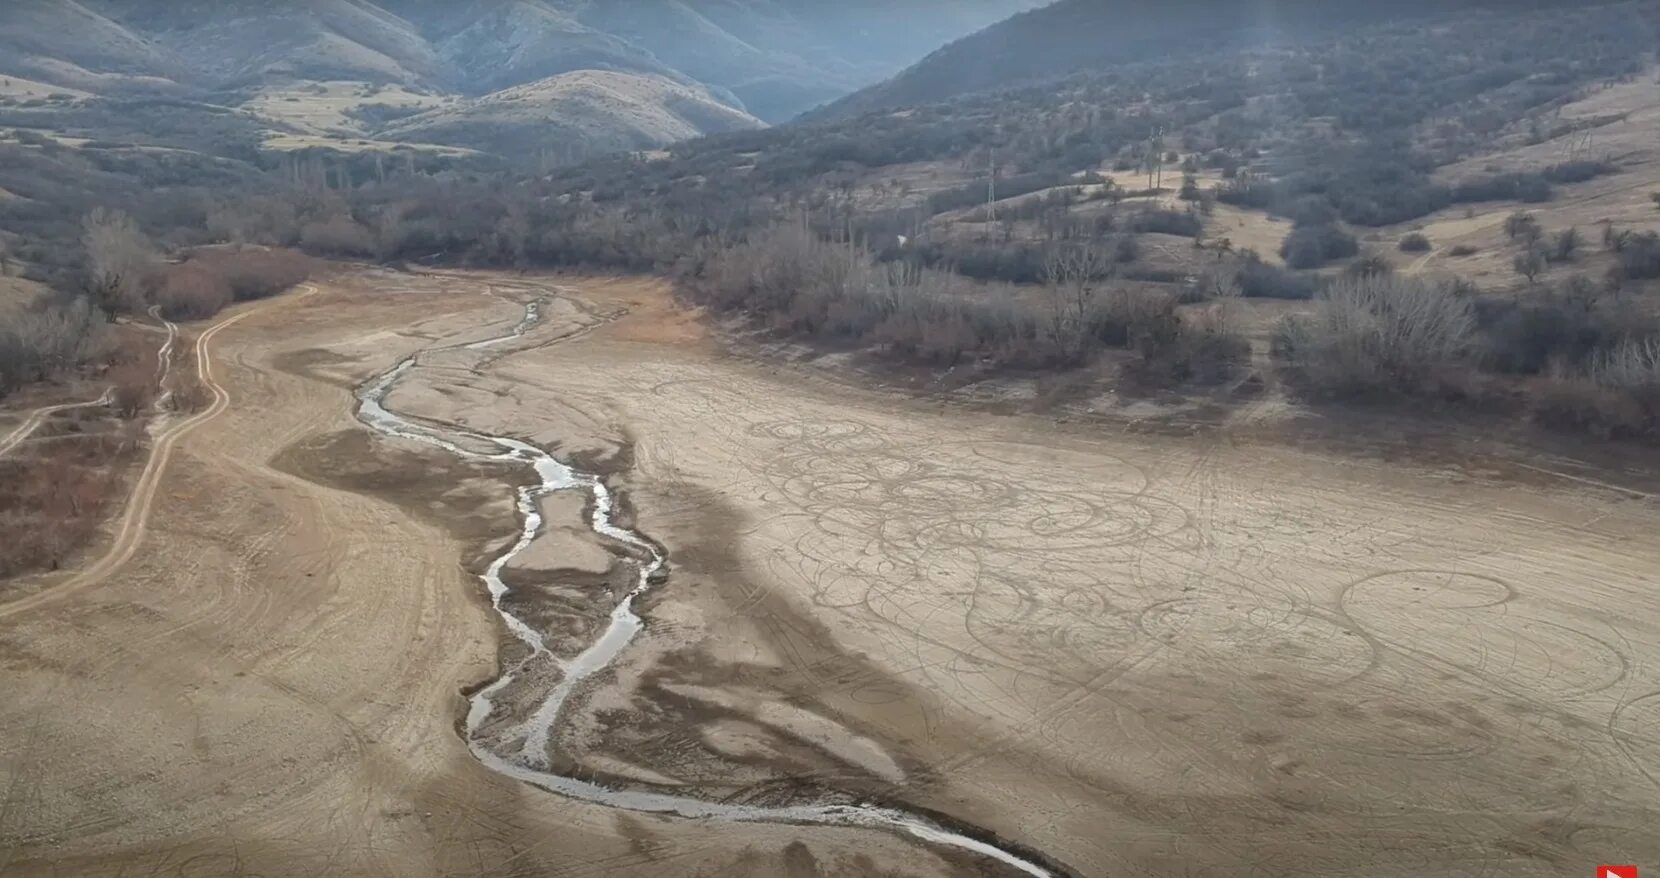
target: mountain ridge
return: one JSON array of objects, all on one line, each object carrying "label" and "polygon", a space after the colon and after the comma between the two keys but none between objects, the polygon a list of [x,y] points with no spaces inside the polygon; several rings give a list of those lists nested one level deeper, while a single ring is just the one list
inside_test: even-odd
[{"label": "mountain ridge", "polygon": [[1453,4],[1431,0],[1401,0],[1383,5],[1369,0],[1184,0],[1152,5],[1132,0],[1060,0],[1049,5],[1027,10],[940,47],[890,79],[852,93],[805,115],[808,121],[843,119],[882,109],[935,103],[977,92],[995,90],[1138,61],[1282,42],[1295,42],[1333,33],[1345,27],[1474,11],[1520,11],[1557,6],[1606,5],[1620,0],[1470,0]]},{"label": "mountain ridge", "polygon": [[0,10],[0,72],[86,90],[219,89],[261,83],[275,78],[358,81],[448,91],[474,97],[582,69],[660,76],[702,89],[733,108],[776,123],[892,74],[927,50],[1040,0],[921,0],[901,6],[857,2],[834,8],[793,0],[636,0],[622,4],[578,0],[294,0],[268,3],[257,0],[15,0]]}]

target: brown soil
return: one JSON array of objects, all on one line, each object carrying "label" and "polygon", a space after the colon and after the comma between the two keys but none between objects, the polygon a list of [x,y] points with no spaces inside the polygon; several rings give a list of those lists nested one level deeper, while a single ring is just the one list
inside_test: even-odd
[{"label": "brown soil", "polygon": [[[987,874],[985,864],[875,831],[663,820],[574,803],[498,777],[477,764],[456,732],[465,690],[493,677],[504,637],[469,570],[515,532],[508,487],[523,475],[463,464],[415,444],[372,439],[352,421],[350,388],[415,349],[478,337],[513,323],[526,296],[565,296],[524,342],[476,372],[435,357],[392,396],[395,409],[524,438],[605,470],[637,527],[668,550],[674,572],[643,606],[648,628],[614,671],[584,693],[555,744],[566,766],[615,784],[761,803],[864,797],[920,808],[1037,850],[1080,874],[1586,874],[1596,862],[1660,861],[1659,680],[1643,658],[1660,639],[1650,584],[1660,569],[1654,500],[1569,479],[1511,479],[1509,467],[1470,455],[1355,454],[1289,446],[1243,429],[1141,432],[986,411],[834,384],[807,370],[728,356],[655,282],[367,274],[258,306],[211,341],[214,375],[230,402],[179,439],[140,525],[129,558],[0,609],[0,874],[777,875]],[[618,553],[572,525],[581,510],[554,508],[573,562],[542,555],[509,577],[551,630],[579,638],[603,604]]]}]

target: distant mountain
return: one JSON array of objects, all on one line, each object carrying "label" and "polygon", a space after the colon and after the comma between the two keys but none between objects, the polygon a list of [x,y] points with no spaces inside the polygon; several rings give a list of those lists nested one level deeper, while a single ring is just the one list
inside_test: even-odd
[{"label": "distant mountain", "polygon": [[649,74],[703,89],[720,101],[774,123],[892,74],[937,46],[1042,0],[940,0],[817,2],[806,0],[7,0],[0,4],[0,72],[90,91],[177,86],[218,89],[284,79],[365,81],[479,95],[580,70]]},{"label": "distant mountain", "polygon": [[1018,14],[939,49],[891,79],[848,96],[812,115],[814,119],[846,118],[881,108],[928,104],[968,94],[1084,72],[1100,71],[1118,64],[1308,39],[1342,28],[1477,8],[1516,12],[1531,8],[1598,5],[1597,0],[1268,0],[1060,0],[1052,5]]}]

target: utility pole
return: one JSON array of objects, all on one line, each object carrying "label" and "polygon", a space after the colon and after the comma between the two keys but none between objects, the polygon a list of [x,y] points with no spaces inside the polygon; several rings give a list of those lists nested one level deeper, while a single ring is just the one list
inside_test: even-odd
[{"label": "utility pole", "polygon": [[994,150],[988,154],[988,163],[989,167],[988,186],[987,219],[984,226],[985,232],[985,240],[990,240],[996,223],[996,192],[995,187],[997,170]]},{"label": "utility pole", "polygon": [[988,216],[991,222],[996,222],[996,212],[995,208],[996,196],[995,184],[997,171],[994,151],[989,157],[988,196]]}]

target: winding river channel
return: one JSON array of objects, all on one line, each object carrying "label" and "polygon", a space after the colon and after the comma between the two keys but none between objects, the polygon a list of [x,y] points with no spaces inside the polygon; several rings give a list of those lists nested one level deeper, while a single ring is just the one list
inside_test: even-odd
[{"label": "winding river channel", "polygon": [[[468,746],[480,761],[499,773],[575,800],[629,811],[678,815],[685,818],[877,828],[995,859],[1026,874],[1046,878],[1062,873],[1030,856],[947,828],[934,820],[893,807],[842,803],[767,807],[719,802],[663,793],[617,789],[553,772],[548,761],[548,746],[573,694],[591,677],[611,666],[645,626],[634,608],[635,601],[662,580],[667,561],[660,549],[636,532],[614,522],[615,497],[601,478],[574,469],[540,448],[512,437],[489,435],[403,416],[386,408],[386,397],[427,355],[449,352],[501,350],[539,325],[544,301],[527,303],[523,317],[509,332],[484,340],[429,349],[413,354],[359,388],[357,418],[381,435],[433,445],[466,459],[517,464],[533,468],[538,482],[518,489],[517,502],[521,525],[517,541],[491,562],[481,577],[506,628],[529,649],[528,654],[472,696],[465,726]],[[634,586],[615,606],[601,635],[573,658],[563,659],[548,649],[543,634],[502,605],[509,592],[502,571],[542,533],[541,498],[558,491],[583,491],[591,497],[589,525],[599,535],[635,550],[628,558],[635,568]],[[488,743],[480,730],[495,710],[495,695],[531,671],[544,671],[555,667],[557,682],[544,694],[529,718],[507,739],[524,743],[510,750]]]}]

